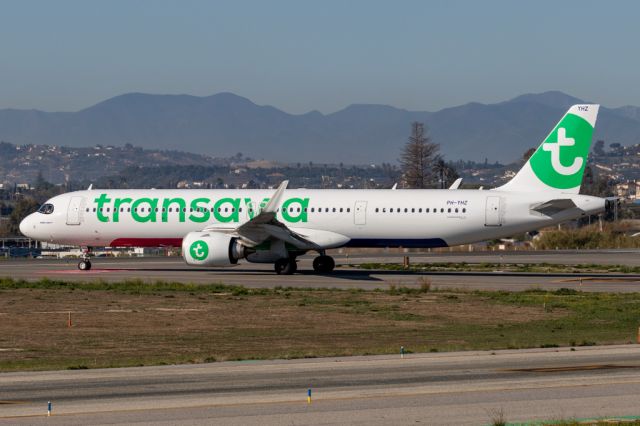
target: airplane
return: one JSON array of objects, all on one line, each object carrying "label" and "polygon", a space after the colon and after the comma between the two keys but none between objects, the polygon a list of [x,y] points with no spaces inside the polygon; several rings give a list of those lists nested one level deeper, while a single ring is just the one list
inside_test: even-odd
[{"label": "airplane", "polygon": [[335,267],[335,260],[326,254],[326,250],[341,247],[386,247],[429,248],[453,246],[506,237],[604,211],[608,200],[579,193],[599,106],[593,103],[571,107],[520,170],[509,182],[493,190],[458,189],[459,181],[449,189],[305,189],[289,189],[285,180],[276,190],[220,189],[136,189],[102,190],[92,188],[55,196],[44,203],[38,211],[27,216],[19,225],[24,236],[41,241],[82,247],[84,254],[77,267],[84,271],[91,269],[90,253],[93,247],[182,247],[182,256],[188,265],[203,267],[229,267],[243,260],[258,263],[273,263],[277,274],[294,274],[297,269],[296,257],[311,251],[319,254],[313,261],[313,269],[319,273],[330,273]]}]

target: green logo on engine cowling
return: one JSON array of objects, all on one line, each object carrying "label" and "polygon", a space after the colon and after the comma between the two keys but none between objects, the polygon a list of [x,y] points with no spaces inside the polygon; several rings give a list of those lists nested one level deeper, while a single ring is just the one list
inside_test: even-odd
[{"label": "green logo on engine cowling", "polygon": [[208,246],[205,242],[201,240],[197,240],[190,245],[189,251],[192,258],[196,260],[201,261],[207,258],[209,251]]},{"label": "green logo on engine cowling", "polygon": [[544,142],[531,157],[530,164],[534,173],[542,182],[551,187],[558,189],[574,188],[580,185],[590,146],[593,132],[593,128],[586,120],[573,114],[567,114],[547,137]]}]

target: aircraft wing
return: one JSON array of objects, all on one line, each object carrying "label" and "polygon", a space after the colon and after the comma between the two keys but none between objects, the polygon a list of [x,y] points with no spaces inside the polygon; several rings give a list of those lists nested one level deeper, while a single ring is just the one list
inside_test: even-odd
[{"label": "aircraft wing", "polygon": [[552,199],[552,200],[545,202],[531,208],[531,210],[541,213],[547,216],[551,216],[565,210],[571,209],[577,207],[573,200],[569,199]]},{"label": "aircraft wing", "polygon": [[213,224],[207,227],[203,231],[221,232],[230,234],[238,238],[249,247],[254,247],[269,239],[281,240],[301,250],[314,250],[340,246],[349,241],[348,237],[333,232],[303,228],[291,229],[277,219],[277,210],[289,181],[283,181],[265,207],[252,219],[237,227],[232,227],[226,224]]}]

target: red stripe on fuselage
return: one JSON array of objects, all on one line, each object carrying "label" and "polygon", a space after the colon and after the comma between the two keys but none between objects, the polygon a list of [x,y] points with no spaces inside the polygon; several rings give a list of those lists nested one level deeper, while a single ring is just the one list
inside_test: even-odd
[{"label": "red stripe on fuselage", "polygon": [[108,245],[111,247],[180,247],[182,244],[182,238],[117,238]]}]

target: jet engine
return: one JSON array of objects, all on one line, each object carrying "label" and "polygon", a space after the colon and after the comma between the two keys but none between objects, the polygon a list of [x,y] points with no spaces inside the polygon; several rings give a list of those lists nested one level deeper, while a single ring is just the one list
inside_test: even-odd
[{"label": "jet engine", "polygon": [[238,260],[246,256],[246,248],[235,238],[226,234],[218,232],[190,232],[183,238],[182,247],[182,254],[185,261],[188,265],[209,267],[216,266],[228,266],[236,264]]}]

